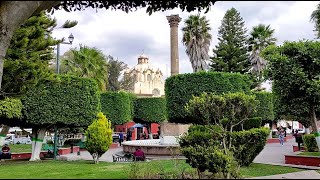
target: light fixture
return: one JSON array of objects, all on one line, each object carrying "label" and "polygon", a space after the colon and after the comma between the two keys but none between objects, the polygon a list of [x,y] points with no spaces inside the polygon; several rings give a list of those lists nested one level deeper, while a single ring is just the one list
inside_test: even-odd
[{"label": "light fixture", "polygon": [[73,33],[71,33],[68,38],[69,41],[72,45],[73,39],[74,41],[74,36],[71,34]]}]

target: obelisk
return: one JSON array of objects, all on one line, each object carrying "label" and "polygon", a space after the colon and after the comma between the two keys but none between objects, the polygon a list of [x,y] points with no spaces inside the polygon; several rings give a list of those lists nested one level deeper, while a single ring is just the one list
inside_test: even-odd
[{"label": "obelisk", "polygon": [[179,62],[178,43],[178,26],[181,19],[178,14],[174,15],[166,16],[170,26],[170,37],[171,55],[171,76],[178,74],[179,74]]}]

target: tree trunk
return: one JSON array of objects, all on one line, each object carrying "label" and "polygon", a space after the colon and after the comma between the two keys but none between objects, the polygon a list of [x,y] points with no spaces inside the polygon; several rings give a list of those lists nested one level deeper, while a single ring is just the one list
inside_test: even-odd
[{"label": "tree trunk", "polygon": [[310,112],[311,114],[311,121],[313,125],[313,132],[315,136],[318,148],[320,151],[320,132],[317,126],[317,120],[315,112],[315,108],[313,104],[312,103]]},{"label": "tree trunk", "polygon": [[4,145],[6,136],[9,132],[10,126],[5,125],[4,124],[0,133],[0,146],[2,147]]},{"label": "tree trunk", "polygon": [[3,72],[4,59],[12,37],[14,33],[27,19],[33,15],[42,11],[43,10],[48,9],[57,4],[61,1],[1,1],[0,4],[0,90],[1,87]]},{"label": "tree trunk", "polygon": [[33,128],[32,131],[32,154],[30,160],[31,161],[35,161],[40,160],[40,155],[42,147],[43,140],[45,135],[46,129],[42,128],[38,130],[39,129]]},{"label": "tree trunk", "polygon": [[153,139],[153,136],[151,130],[151,123],[148,123],[147,129],[148,133],[149,139]]},{"label": "tree trunk", "polygon": [[306,127],[305,130],[306,135],[307,134],[310,134],[310,128],[313,128],[309,126],[310,127]]}]

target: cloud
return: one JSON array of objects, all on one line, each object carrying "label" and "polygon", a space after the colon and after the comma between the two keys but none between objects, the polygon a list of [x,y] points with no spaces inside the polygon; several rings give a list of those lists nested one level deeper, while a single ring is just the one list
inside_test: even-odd
[{"label": "cloud", "polygon": [[[160,68],[164,74],[170,73],[170,29],[167,21],[166,16],[173,14],[178,14],[182,18],[182,22],[180,22],[178,35],[179,43],[180,73],[187,73],[192,72],[192,68],[188,58],[185,52],[185,48],[181,41],[182,37],[182,33],[181,29],[184,24],[184,20],[191,14],[196,14],[199,12],[183,12],[179,9],[175,9],[162,12],[156,12],[150,16],[146,13],[146,9],[144,8],[128,13],[120,11],[115,11],[100,9],[96,12],[96,9],[88,9],[69,13],[62,10],[57,11],[52,15],[57,18],[59,26],[66,20],[76,20],[79,22],[77,26],[71,29],[58,29],[53,32],[53,36],[58,38],[67,37],[72,32],[75,38],[73,45],[65,45],[61,46],[61,53],[63,53],[71,47],[78,47],[79,44],[95,47],[102,50],[107,55],[111,55],[123,61],[131,67],[137,64],[137,58],[143,51],[150,58],[150,62],[155,66]],[[313,25],[310,21],[310,15],[320,1],[218,1],[205,16],[209,19],[211,29],[212,39],[209,55],[212,55],[212,50],[218,42],[217,38],[219,26],[224,15],[227,10],[233,7],[237,9],[242,17],[249,32],[252,28],[260,23],[266,24],[270,24],[275,31],[275,36],[278,40],[277,44],[280,45],[286,40],[295,41],[302,39],[314,39]]]}]

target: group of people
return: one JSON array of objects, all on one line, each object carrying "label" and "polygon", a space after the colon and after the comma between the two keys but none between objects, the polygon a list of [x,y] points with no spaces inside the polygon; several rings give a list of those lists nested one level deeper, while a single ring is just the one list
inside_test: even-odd
[{"label": "group of people", "polygon": [[0,160],[3,159],[9,159],[10,158],[11,160],[11,156],[10,147],[7,145],[9,144],[4,144],[0,152]]},{"label": "group of people", "polygon": [[[284,137],[286,137],[286,132],[283,127],[280,127],[277,134],[278,134],[279,140],[281,145],[285,144],[284,143]],[[295,130],[295,132],[293,131],[294,132],[293,135],[296,139],[297,144],[298,142],[299,148],[300,150],[300,141],[298,140],[301,136],[298,131],[299,130]]]}]

